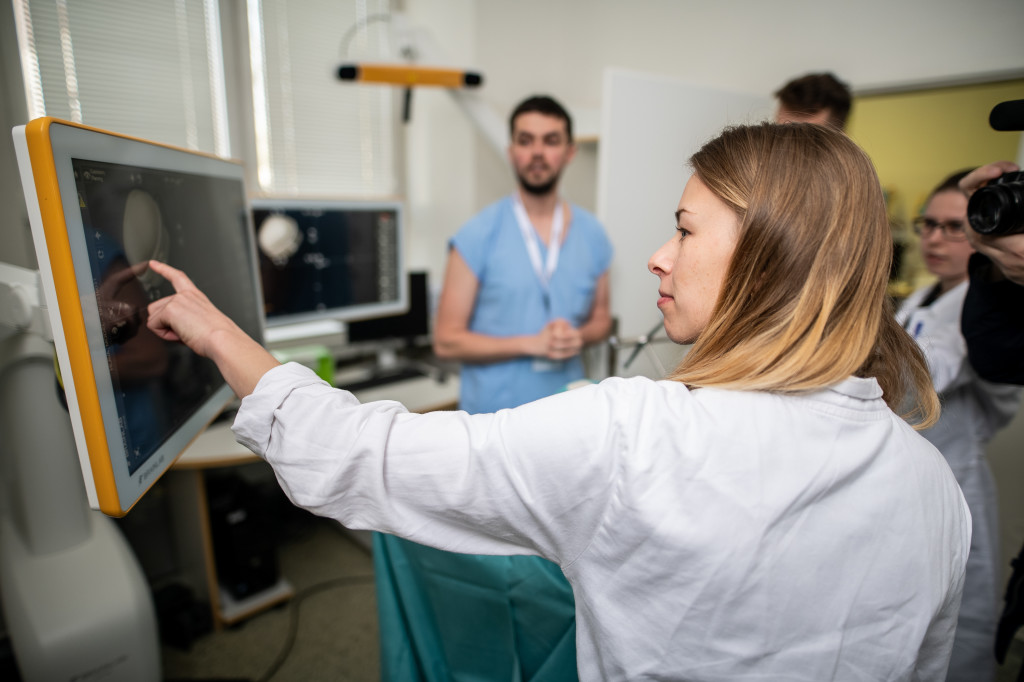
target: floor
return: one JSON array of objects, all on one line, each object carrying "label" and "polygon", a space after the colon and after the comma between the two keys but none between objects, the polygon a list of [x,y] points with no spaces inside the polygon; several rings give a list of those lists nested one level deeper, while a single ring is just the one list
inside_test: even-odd
[{"label": "floor", "polygon": [[335,523],[310,516],[302,531],[292,536],[279,550],[280,571],[295,588],[296,595],[289,603],[250,618],[235,626],[198,638],[187,651],[165,645],[161,651],[165,682],[192,680],[214,681],[243,680],[264,682],[301,680],[364,681],[379,680],[380,674],[375,594],[372,579],[372,563],[368,549],[356,541]]}]

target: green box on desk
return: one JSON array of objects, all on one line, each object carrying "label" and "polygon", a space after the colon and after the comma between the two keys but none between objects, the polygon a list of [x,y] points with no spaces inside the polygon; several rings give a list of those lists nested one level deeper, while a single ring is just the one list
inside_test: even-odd
[{"label": "green box on desk", "polygon": [[302,364],[310,368],[322,379],[333,386],[334,382],[334,359],[327,347],[323,345],[307,345],[272,351],[275,358],[282,363],[295,362]]}]

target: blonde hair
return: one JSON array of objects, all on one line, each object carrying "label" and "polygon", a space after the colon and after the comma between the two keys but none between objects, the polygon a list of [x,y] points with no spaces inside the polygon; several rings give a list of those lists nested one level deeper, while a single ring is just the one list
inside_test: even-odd
[{"label": "blonde hair", "polygon": [[670,378],[692,386],[792,393],[810,392],[839,382],[852,375],[877,378],[887,404],[922,429],[936,421],[939,407],[925,361],[917,345],[897,323],[885,292],[893,249],[881,187],[868,156],[842,133],[816,124],[763,124],[728,128],[690,158],[695,174],[710,190],[737,213],[741,231],[721,292],[708,324]]}]

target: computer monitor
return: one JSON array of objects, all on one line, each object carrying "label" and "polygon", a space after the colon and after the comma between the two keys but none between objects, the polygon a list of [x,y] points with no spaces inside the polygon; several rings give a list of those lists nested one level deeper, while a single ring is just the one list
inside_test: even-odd
[{"label": "computer monitor", "polygon": [[234,162],[44,117],[14,129],[13,135],[58,362],[90,505],[112,516],[123,516],[234,396],[212,362],[200,357],[181,344],[163,341],[146,328],[147,303],[173,292],[171,285],[144,266],[153,257],[183,270],[212,301],[250,335],[263,342],[262,304],[242,168]]},{"label": "computer monitor", "polygon": [[[258,254],[267,326],[274,329],[325,320],[337,323],[340,332],[342,322],[402,312],[408,305],[403,265],[402,232],[402,205],[393,201],[352,201],[260,198],[252,201],[252,215]],[[273,339],[280,333],[271,332],[268,338]]]}]

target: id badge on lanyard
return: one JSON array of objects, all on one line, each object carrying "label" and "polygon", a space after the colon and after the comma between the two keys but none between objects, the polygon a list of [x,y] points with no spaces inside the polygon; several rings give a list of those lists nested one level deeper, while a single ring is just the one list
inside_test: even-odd
[{"label": "id badge on lanyard", "polygon": [[[513,195],[513,210],[524,241],[533,270],[541,284],[545,316],[549,322],[552,314],[551,305],[550,282],[558,263],[564,226],[564,219],[561,200],[557,202],[552,221],[552,227],[546,259],[542,261],[538,236],[526,212],[518,193]],[[537,372],[559,371],[563,366],[564,361],[555,361],[542,358],[535,358],[532,363],[532,369]]]}]

